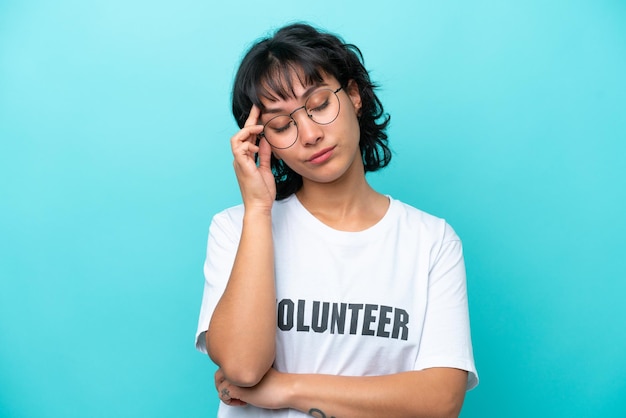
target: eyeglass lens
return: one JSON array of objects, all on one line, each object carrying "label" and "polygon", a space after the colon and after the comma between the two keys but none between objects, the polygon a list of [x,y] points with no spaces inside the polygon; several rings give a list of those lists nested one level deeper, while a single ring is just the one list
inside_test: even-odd
[{"label": "eyeglass lens", "polygon": [[[304,108],[309,118],[316,123],[322,125],[326,125],[331,123],[337,118],[340,108],[340,103],[335,91],[328,89],[321,89],[312,94],[305,102]],[[287,148],[294,144],[297,139],[298,133],[297,124],[291,115],[280,115],[271,119],[265,124],[263,133],[268,142],[275,148],[282,149]]]}]

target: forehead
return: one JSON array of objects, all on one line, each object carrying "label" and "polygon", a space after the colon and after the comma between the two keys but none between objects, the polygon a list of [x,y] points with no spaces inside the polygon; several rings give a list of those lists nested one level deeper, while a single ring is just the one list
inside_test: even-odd
[{"label": "forehead", "polygon": [[273,107],[281,102],[299,99],[315,88],[321,86],[329,85],[334,81],[334,77],[325,73],[320,71],[315,74],[307,75],[300,69],[290,68],[288,72],[280,71],[276,71],[268,74],[266,78],[262,80],[258,89],[261,111],[269,107]]}]

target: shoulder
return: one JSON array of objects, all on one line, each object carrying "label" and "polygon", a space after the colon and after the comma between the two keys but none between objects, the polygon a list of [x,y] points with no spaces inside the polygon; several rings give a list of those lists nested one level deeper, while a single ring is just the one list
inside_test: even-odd
[{"label": "shoulder", "polygon": [[243,204],[240,204],[224,209],[213,216],[213,221],[223,222],[228,221],[234,221],[243,219],[244,208]]},{"label": "shoulder", "polygon": [[238,240],[241,234],[242,229],[244,209],[243,205],[238,205],[223,210],[213,215],[209,229],[209,237],[219,240],[227,239],[234,242]]},{"label": "shoulder", "polygon": [[433,215],[415,207],[390,197],[391,206],[397,223],[399,223],[398,228],[405,229],[419,234],[420,237],[427,237],[431,239],[442,243],[452,241],[460,241],[460,239],[454,230],[447,221],[446,219]]}]

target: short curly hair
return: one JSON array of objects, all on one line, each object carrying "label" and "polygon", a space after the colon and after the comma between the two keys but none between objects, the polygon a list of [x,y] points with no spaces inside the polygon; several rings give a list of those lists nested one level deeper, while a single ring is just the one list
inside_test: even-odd
[{"label": "short curly hair", "polygon": [[[324,75],[331,75],[345,88],[352,79],[358,87],[362,103],[359,119],[360,133],[360,149],[366,173],[376,171],[388,165],[391,159],[386,130],[390,120],[374,90],[377,86],[371,82],[369,75],[363,64],[362,52],[355,45],[344,43],[342,39],[335,35],[321,31],[307,24],[297,23],[280,28],[273,36],[259,40],[247,51],[236,74],[232,94],[232,111],[239,127],[243,127],[253,104],[263,109],[260,98],[277,96],[283,99],[293,96],[292,76],[295,71],[303,77],[303,82],[310,85],[323,81]],[[280,160],[272,156],[271,165],[275,177],[277,189],[277,200],[283,199],[298,191],[302,186],[302,177]]]}]

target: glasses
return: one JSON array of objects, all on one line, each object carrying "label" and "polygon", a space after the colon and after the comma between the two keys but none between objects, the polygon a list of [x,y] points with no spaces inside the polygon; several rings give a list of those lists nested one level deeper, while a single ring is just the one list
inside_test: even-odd
[{"label": "glasses", "polygon": [[298,135],[298,127],[293,115],[299,110],[304,109],[308,117],[314,122],[320,125],[327,125],[333,122],[338,116],[340,109],[340,102],[337,94],[342,88],[342,86],[335,90],[329,89],[321,89],[316,91],[308,97],[303,106],[296,109],[288,115],[278,115],[269,120],[264,126],[263,130],[260,135],[264,137],[273,148],[280,149],[285,149],[290,147],[296,142]]}]

